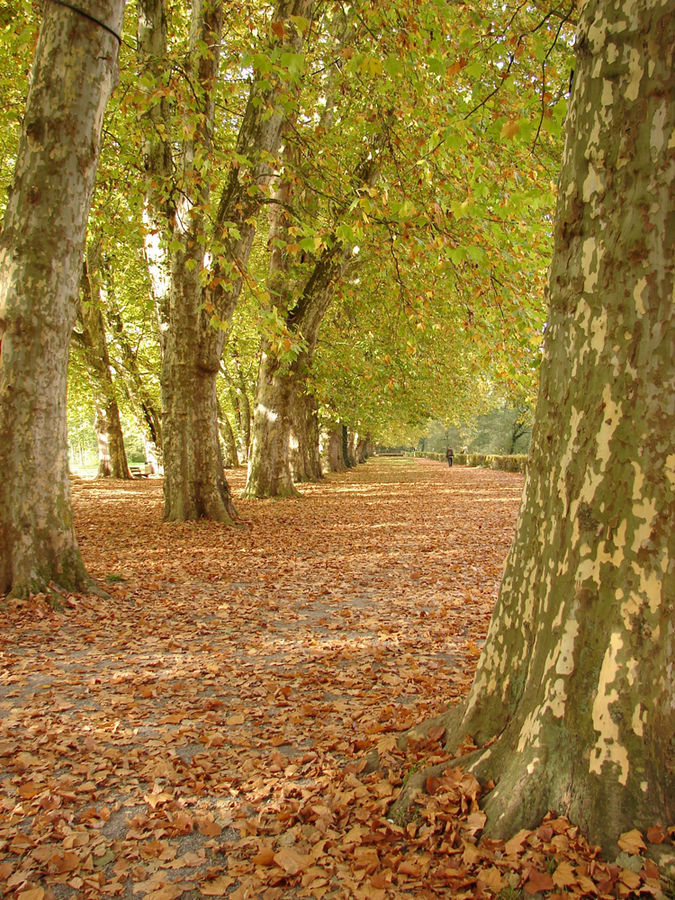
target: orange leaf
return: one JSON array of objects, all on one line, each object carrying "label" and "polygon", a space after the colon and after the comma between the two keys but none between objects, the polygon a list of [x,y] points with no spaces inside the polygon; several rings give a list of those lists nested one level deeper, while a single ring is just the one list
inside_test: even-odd
[{"label": "orange leaf", "polygon": [[228,890],[234,882],[233,878],[229,876],[220,876],[210,881],[200,884],[199,889],[202,895],[212,897],[222,897],[226,895]]},{"label": "orange leaf", "polygon": [[661,826],[653,826],[648,829],[646,835],[649,842],[653,844],[659,844],[663,843],[666,837],[664,830]]},{"label": "orange leaf", "polygon": [[209,817],[198,818],[198,830],[200,834],[210,837],[215,837],[220,835],[222,830],[221,826],[217,824],[214,820]]},{"label": "orange leaf", "polygon": [[253,857],[252,861],[259,866],[272,866],[275,860],[274,857],[275,856],[273,848],[263,848]]},{"label": "orange leaf", "polygon": [[552,890],[555,886],[551,875],[547,872],[541,872],[531,867],[528,871],[528,878],[524,886],[525,892],[529,894],[535,894],[539,892]]},{"label": "orange leaf", "polygon": [[621,834],[618,840],[618,844],[621,849],[630,854],[638,854],[647,848],[641,834],[636,828],[632,830]]},{"label": "orange leaf", "polygon": [[284,870],[288,875],[295,875],[306,870],[312,862],[311,857],[299,853],[291,848],[283,848],[274,854],[274,860],[278,866]]}]

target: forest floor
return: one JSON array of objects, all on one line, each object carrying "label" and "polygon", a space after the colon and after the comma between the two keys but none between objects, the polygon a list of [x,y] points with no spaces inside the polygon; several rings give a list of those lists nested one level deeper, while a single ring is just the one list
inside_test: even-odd
[{"label": "forest floor", "polygon": [[[232,530],[212,523],[164,524],[160,481],[73,482],[76,528],[86,566],[111,596],[69,596],[60,612],[41,598],[4,604],[0,637],[0,895],[21,900],[114,897],[165,900],[211,897],[262,900],[289,898],[470,898],[662,896],[656,866],[643,858],[644,840],[636,831],[625,836],[623,862],[609,866],[568,821],[552,815],[535,830],[521,832],[506,843],[481,839],[480,785],[452,765],[420,800],[408,825],[389,820],[388,810],[410,768],[445,760],[438,732],[399,751],[398,735],[467,695],[512,537],[523,482],[518,474],[454,467],[426,460],[378,459],[317,485],[303,486],[301,500],[236,501],[247,527]],[[383,767],[367,774],[365,756],[377,748]],[[243,471],[227,474],[235,494],[243,487]]]}]

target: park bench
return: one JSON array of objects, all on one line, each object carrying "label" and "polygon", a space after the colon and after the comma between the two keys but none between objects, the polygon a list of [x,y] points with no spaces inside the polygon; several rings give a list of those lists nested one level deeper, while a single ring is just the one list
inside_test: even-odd
[{"label": "park bench", "polygon": [[133,478],[147,478],[151,473],[151,467],[147,464],[144,466],[129,466],[129,470]]}]

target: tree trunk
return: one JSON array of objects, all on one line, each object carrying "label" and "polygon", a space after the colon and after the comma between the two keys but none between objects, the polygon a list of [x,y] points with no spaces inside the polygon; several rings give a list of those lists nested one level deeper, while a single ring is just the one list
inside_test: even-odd
[{"label": "tree trunk", "polygon": [[617,838],[623,831],[675,820],[675,708],[673,704],[675,573],[675,455],[672,448],[675,431],[675,306],[673,302],[673,72],[672,3],[646,2],[631,8],[598,0],[585,4],[581,14],[573,96],[567,122],[567,141],[558,195],[554,253],[549,282],[550,311],[540,389],[525,494],[495,613],[463,717],[447,738],[449,747],[468,732],[482,748],[465,762],[479,778],[498,781],[486,801],[489,834],[503,836],[536,824],[549,808],[568,815],[607,852],[616,851]]},{"label": "tree trunk", "polygon": [[239,466],[239,461],[235,435],[228,417],[223,412],[219,404],[218,411],[218,416],[221,436],[226,449],[225,466],[228,468],[235,468]]},{"label": "tree trunk", "polygon": [[265,341],[261,357],[256,393],[246,490],[245,496],[259,498],[297,495],[293,482],[290,466],[290,447],[292,377],[288,366],[280,362],[276,356],[271,355]]},{"label": "tree trunk", "polygon": [[[386,143],[391,117],[388,117],[384,126],[371,142],[355,169],[350,181],[353,192],[337,212],[334,232],[316,257],[307,276],[302,268],[294,270],[286,246],[294,241],[289,232],[294,220],[286,212],[293,199],[295,151],[290,141],[286,144],[283,170],[276,197],[279,203],[272,216],[269,242],[272,248],[267,286],[276,312],[283,315],[287,331],[296,337],[303,348],[295,360],[287,361],[279,352],[275,355],[269,341],[263,349],[254,414],[254,433],[249,461],[246,495],[251,497],[288,496],[295,494],[290,461],[290,437],[293,400],[305,393],[321,324],[331,302],[336,286],[353,263],[353,246],[337,237],[337,227],[348,212],[353,196],[374,185],[379,175],[381,152]],[[264,391],[264,398],[257,396]]]},{"label": "tree trunk", "polygon": [[[168,174],[161,146],[151,139],[146,157],[148,167],[164,185],[164,191],[148,194],[147,236],[159,231],[156,243],[170,249],[171,265],[156,266],[156,293],[167,283],[161,276],[168,268],[168,304],[159,304],[164,338],[162,369],[165,519],[203,517],[226,521],[237,518],[224,474],[218,438],[216,383],[223,346],[223,332],[211,327],[214,315],[221,324],[229,322],[237,304],[256,229],[256,221],[272,172],[271,160],[278,150],[285,116],[284,101],[292,91],[290,80],[259,78],[255,72],[236,145],[237,164],[231,167],[215,215],[206,216],[211,204],[207,177],[195,181],[194,174],[212,152],[215,115],[213,88],[217,78],[223,11],[221,3],[204,4],[195,0],[192,7],[190,76],[199,88],[199,123],[192,140],[182,142],[182,163],[190,184],[172,209],[165,202]],[[295,17],[311,18],[314,0],[276,0],[267,49],[283,57],[282,51],[297,53],[302,45],[302,35],[292,22]],[[144,0],[139,11],[139,47],[143,39],[144,58],[161,53],[166,60],[166,25],[163,8],[154,0]],[[164,134],[174,131],[169,108],[158,108]],[[217,250],[207,256],[203,250],[210,240]],[[215,225],[215,234],[209,233],[210,219]]]},{"label": "tree trunk", "polygon": [[350,455],[350,445],[349,430],[347,426],[343,424],[341,427],[341,448],[344,466],[346,468],[350,468],[354,466],[354,462]]},{"label": "tree trunk", "polygon": [[66,422],[66,386],[68,347],[77,309],[77,298],[87,220],[96,170],[104,110],[117,76],[118,39],[124,6],[122,0],[92,0],[86,6],[93,18],[57,4],[46,5],[35,57],[15,175],[0,242],[0,508],[0,591],[19,596],[48,589],[50,582],[70,589],[83,589],[92,585],[83,568],[73,528],[68,472]]},{"label": "tree trunk", "polygon": [[107,306],[107,319],[115,333],[115,344],[120,354],[120,361],[126,375],[123,382],[127,396],[138,412],[139,426],[147,432],[144,441],[146,458],[156,472],[162,461],[162,438],[161,419],[158,407],[147,386],[145,377],[139,370],[136,351],[131,344],[118,309],[111,309]]},{"label": "tree trunk", "polygon": [[291,466],[295,482],[319,482],[323,477],[319,447],[319,425],[317,405],[314,397],[305,390],[294,396],[293,401],[291,444]]},{"label": "tree trunk", "polygon": [[331,472],[343,472],[346,468],[343,451],[343,437],[342,426],[338,425],[333,427],[330,431],[328,436],[327,451],[328,467]]},{"label": "tree trunk", "polygon": [[99,462],[98,476],[131,479],[126,453],[115,387],[112,376],[102,308],[102,299],[100,247],[88,247],[81,283],[81,298],[79,318],[82,328],[81,333],[74,333],[84,353],[88,368],[93,378],[96,405],[95,428],[98,440]]},{"label": "tree trunk", "polygon": [[357,465],[360,464],[365,463],[368,457],[368,450],[369,438],[366,436],[357,436],[354,454],[355,461]]},{"label": "tree trunk", "polygon": [[98,453],[99,460],[98,477],[110,477],[122,479],[131,479],[131,475],[128,465],[121,426],[118,406],[116,401],[113,397],[105,406],[97,406],[94,423],[94,427],[97,435]]},{"label": "tree trunk", "polygon": [[164,451],[164,518],[168,521],[182,521],[206,518],[230,524],[238,520],[224,472],[218,429],[218,407],[216,385],[224,334],[211,328],[199,313],[199,265],[188,265],[201,250],[193,245],[180,256],[175,254],[171,282],[170,315],[173,326],[166,334],[162,368],[162,395]]}]

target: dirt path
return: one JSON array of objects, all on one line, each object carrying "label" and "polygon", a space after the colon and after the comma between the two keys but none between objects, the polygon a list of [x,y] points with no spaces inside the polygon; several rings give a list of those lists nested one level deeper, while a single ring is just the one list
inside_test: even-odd
[{"label": "dirt path", "polygon": [[[516,861],[507,872],[473,845],[480,826],[476,785],[458,775],[446,789],[445,813],[430,829],[387,822],[386,811],[416,753],[441,757],[438,743],[412,749],[407,759],[395,747],[395,735],[466,693],[485,632],[517,513],[523,477],[509,473],[455,468],[428,461],[378,460],[305,489],[301,501],[237,501],[249,528],[235,530],[212,524],[162,524],[160,483],[149,481],[74,484],[76,522],[87,569],[110,590],[110,600],[74,596],[61,614],[42,603],[10,604],[3,614],[0,660],[0,883],[7,897],[25,899],[116,897],[167,900],[180,897],[289,898],[487,896],[528,878]],[[365,752],[377,746],[386,762],[382,772],[357,778]],[[241,471],[230,478],[235,492],[244,479]]]}]

